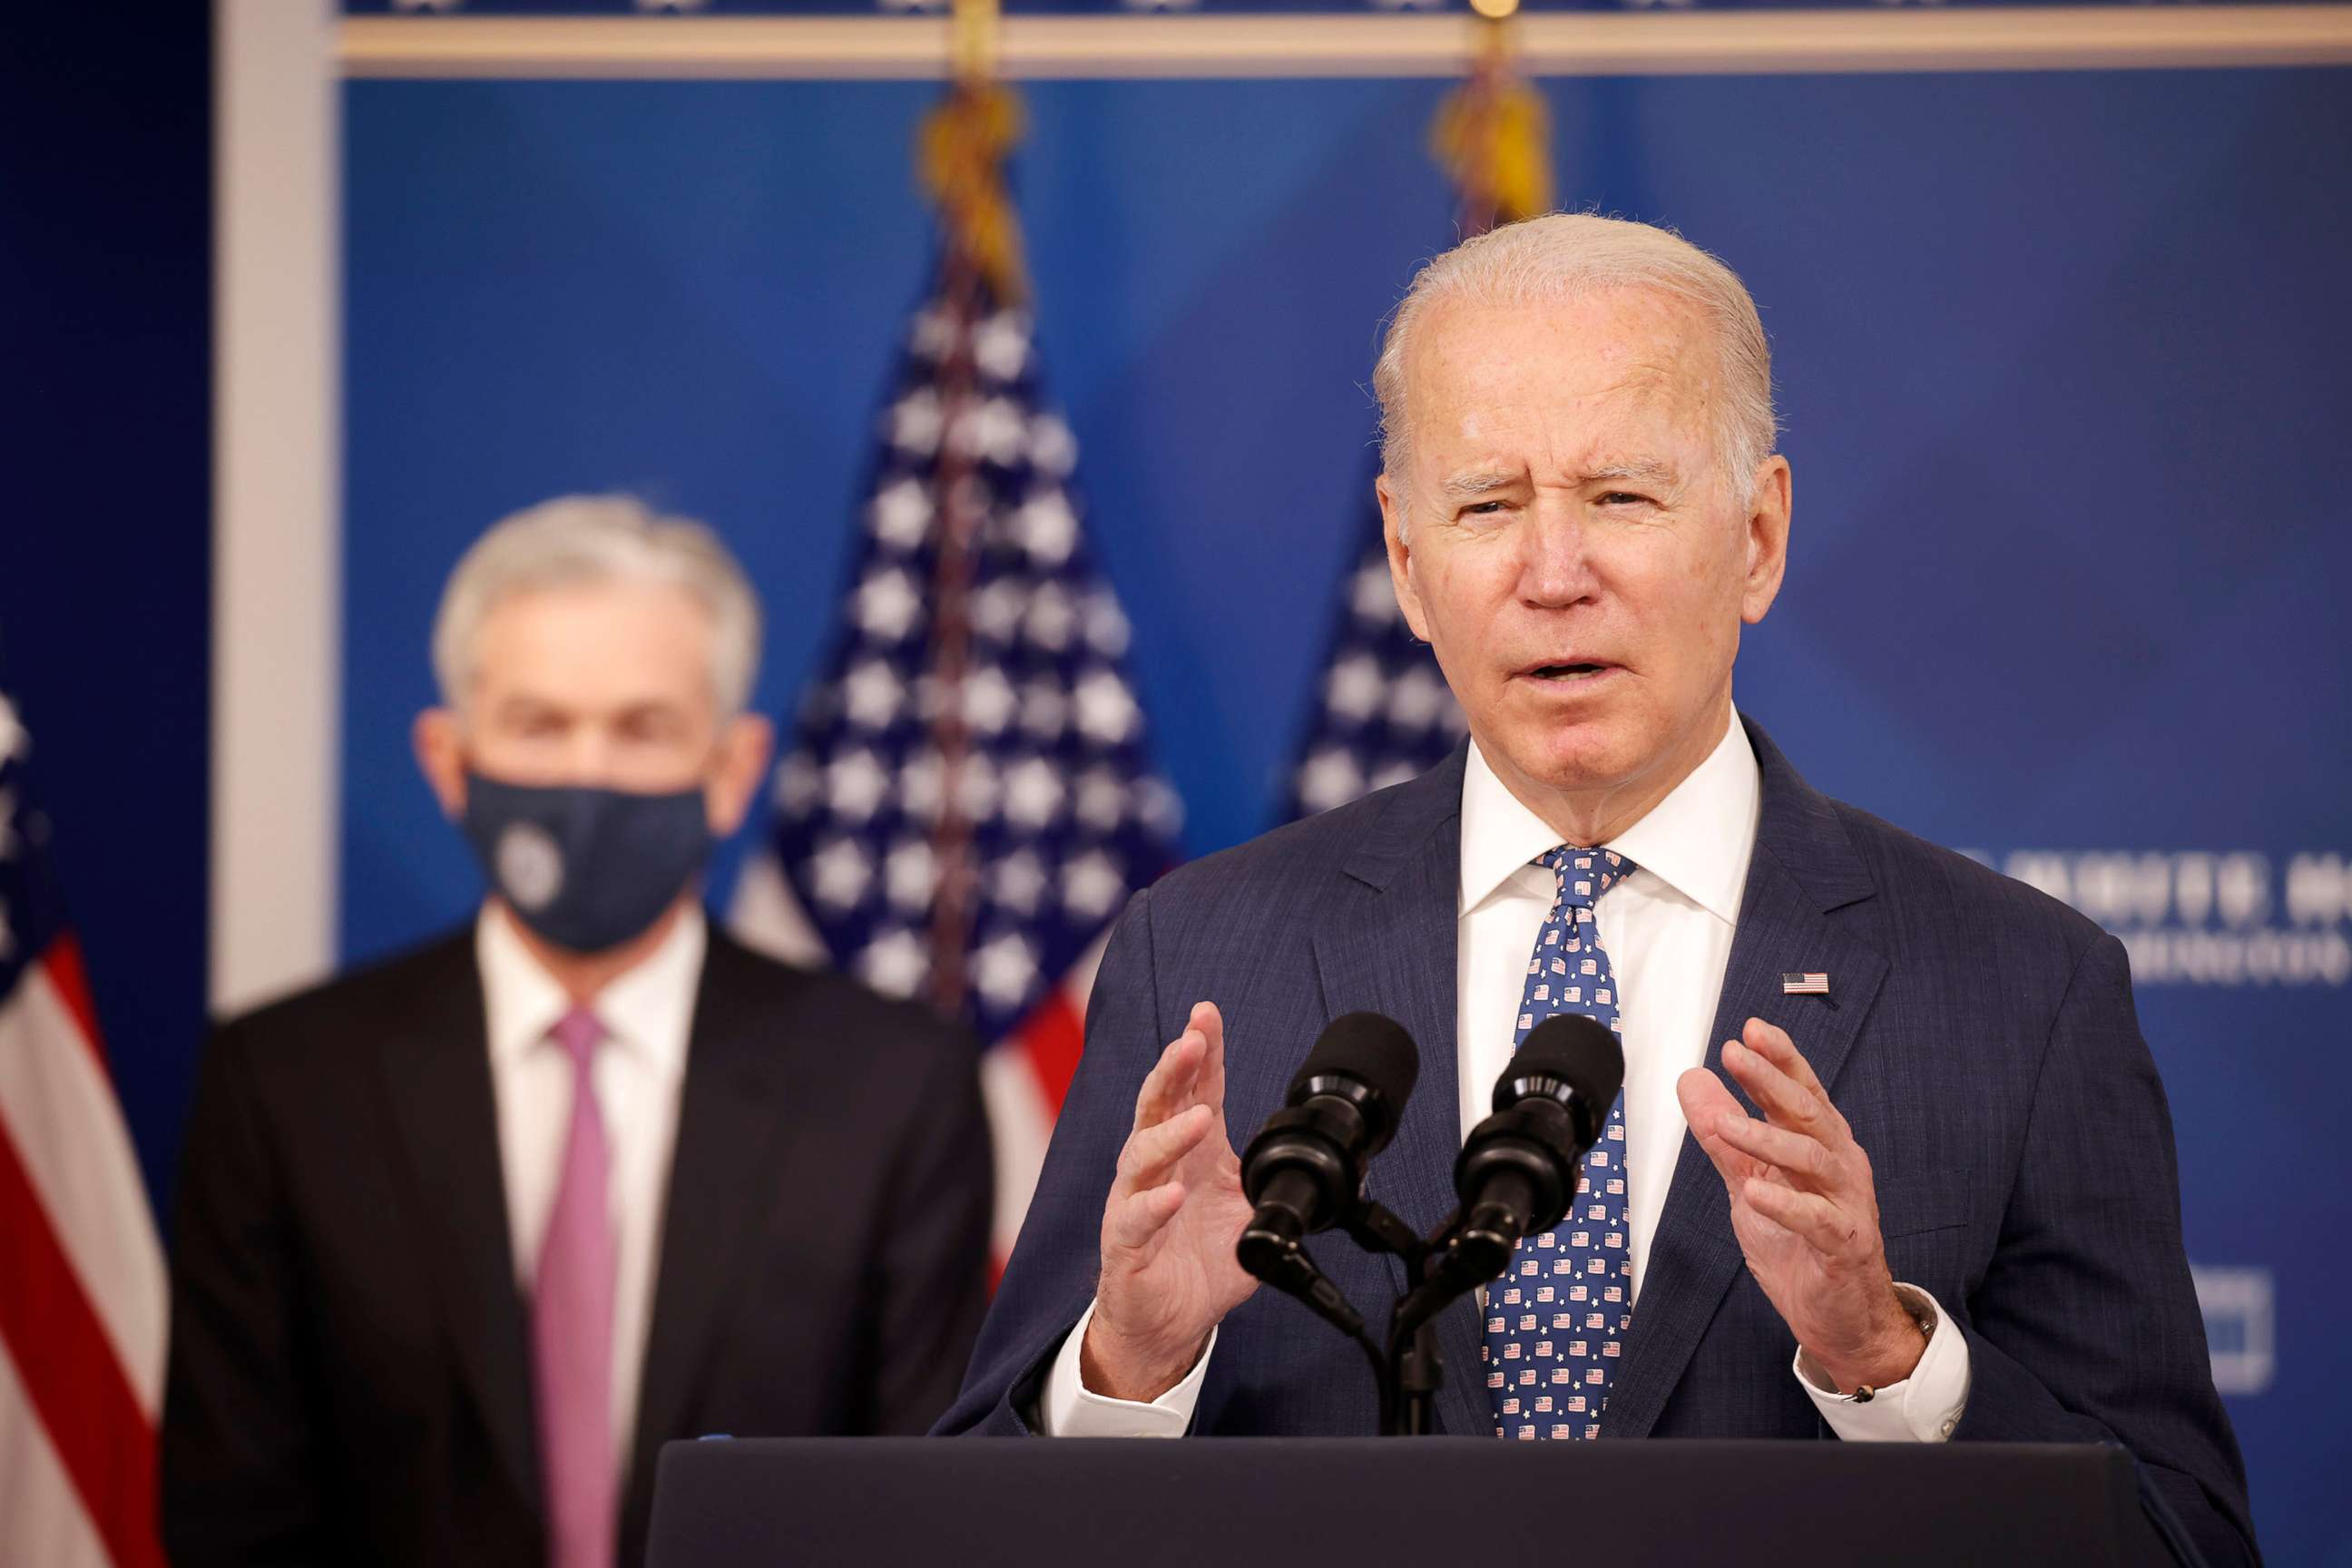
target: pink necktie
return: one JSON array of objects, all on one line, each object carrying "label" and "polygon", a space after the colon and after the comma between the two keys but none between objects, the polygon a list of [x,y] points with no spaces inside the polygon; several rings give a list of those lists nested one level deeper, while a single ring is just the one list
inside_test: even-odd
[{"label": "pink necktie", "polygon": [[552,1033],[574,1063],[574,1089],[557,1193],[540,1255],[532,1314],[536,1405],[551,1568],[609,1568],[614,1553],[616,1469],[612,1431],[611,1380],[615,1250],[608,1212],[608,1147],[591,1078],[595,1049],[605,1030],[586,1007],[576,1007],[561,1020]]}]

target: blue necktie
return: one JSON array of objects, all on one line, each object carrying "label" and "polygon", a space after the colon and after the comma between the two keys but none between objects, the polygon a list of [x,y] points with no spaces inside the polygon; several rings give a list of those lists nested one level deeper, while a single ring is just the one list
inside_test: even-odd
[{"label": "blue necktie", "polygon": [[[1522,1240],[1506,1274],[1487,1286],[1481,1363],[1498,1437],[1588,1439],[1598,1436],[1623,1334],[1631,1321],[1622,1093],[1609,1111],[1604,1135],[1582,1163],[1576,1198],[1556,1228]],[[1593,921],[1596,900],[1637,868],[1614,852],[1564,846],[1536,861],[1555,872],[1556,899],[1537,939],[1516,1024],[1515,1043],[1523,1042],[1535,1024],[1558,1013],[1582,1014],[1619,1030],[1620,998]]]}]

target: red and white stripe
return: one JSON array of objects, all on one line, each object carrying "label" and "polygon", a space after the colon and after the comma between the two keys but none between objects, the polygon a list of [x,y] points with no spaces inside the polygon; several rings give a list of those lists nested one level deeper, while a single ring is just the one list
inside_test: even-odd
[{"label": "red and white stripe", "polygon": [[164,1262],[92,1010],[77,943],[69,935],[56,941],[0,1004],[0,1563],[54,1568],[162,1566],[155,1521],[155,1435],[161,1403],[167,1319]]},{"label": "red and white stripe", "polygon": [[1108,939],[1106,931],[1001,1045],[982,1054],[982,1085],[992,1137],[994,1173],[994,1253],[1000,1268],[1010,1255],[1033,1196],[1054,1128],[1083,1049],[1086,1004]]}]

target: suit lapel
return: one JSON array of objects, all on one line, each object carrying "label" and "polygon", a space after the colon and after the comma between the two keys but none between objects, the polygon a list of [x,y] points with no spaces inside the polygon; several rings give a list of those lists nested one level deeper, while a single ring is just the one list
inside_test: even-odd
[{"label": "suit lapel", "polygon": [[[1328,1019],[1355,1010],[1380,1012],[1405,1026],[1419,1047],[1420,1077],[1394,1141],[1370,1169],[1367,1190],[1424,1235],[1456,1206],[1451,1174],[1461,1140],[1457,1055],[1457,958],[1460,871],[1459,805],[1466,750],[1458,748],[1448,762],[1402,788],[1342,868],[1346,885],[1329,902],[1314,932],[1312,943]],[[1478,1331],[1474,1303],[1465,1300],[1448,1310],[1436,1323],[1442,1359],[1451,1373],[1441,1397],[1442,1422],[1450,1432],[1480,1433],[1489,1426],[1473,1401]],[[1391,1268],[1392,1283],[1402,1289],[1401,1268]]]},{"label": "suit lapel", "polygon": [[417,1010],[385,1037],[379,1050],[387,1105],[417,1203],[428,1263],[456,1349],[461,1378],[477,1405],[509,1479],[536,1512],[540,1499],[524,1306],[516,1282],[499,1146],[483,995],[469,929],[435,957],[446,973],[416,989]]},{"label": "suit lapel", "polygon": [[[1759,728],[1747,725],[1762,775],[1760,821],[1706,1059],[1707,1068],[1722,1076],[1721,1047],[1755,1016],[1787,1030],[1825,1086],[1834,1091],[1838,1075],[1888,970],[1886,958],[1831,912],[1871,897],[1874,889],[1827,799],[1811,789]],[[1611,1390],[1604,1434],[1625,1438],[1648,1436],[1742,1265],[1723,1181],[1694,1137],[1685,1132],[1643,1273],[1624,1356]],[[1830,997],[1783,995],[1780,975],[1808,970],[1832,975]],[[1751,1114],[1757,1108],[1727,1075],[1724,1079]]]},{"label": "suit lapel", "polygon": [[714,929],[697,996],[658,1258],[658,1272],[633,1444],[632,1475],[648,1481],[661,1441],[684,1428],[699,1380],[715,1346],[717,1321],[740,1259],[767,1217],[775,1183],[762,1180],[786,1121],[783,1065],[770,1046],[782,1024],[747,1004],[745,987],[730,983],[746,957]]}]

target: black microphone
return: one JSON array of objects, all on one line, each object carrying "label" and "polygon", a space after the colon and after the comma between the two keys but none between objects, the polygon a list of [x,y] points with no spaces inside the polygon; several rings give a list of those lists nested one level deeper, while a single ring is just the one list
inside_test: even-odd
[{"label": "black microphone", "polygon": [[1463,1205],[1447,1273],[1480,1282],[1503,1272],[1521,1237],[1553,1227],[1574,1200],[1580,1161],[1601,1137],[1623,1080],[1622,1050],[1610,1028],[1585,1016],[1562,1014],[1538,1023],[1520,1045],[1493,1090],[1494,1113],[1472,1129],[1455,1165],[1455,1186]]},{"label": "black microphone", "polygon": [[1279,1276],[1304,1263],[1299,1241],[1349,1216],[1359,1204],[1367,1165],[1392,1136],[1418,1075],[1418,1052],[1412,1038],[1399,1024],[1379,1014],[1358,1012],[1337,1017],[1324,1029],[1288,1087],[1284,1109],[1272,1116],[1244,1152],[1242,1176],[1244,1192],[1256,1211],[1236,1246],[1237,1258],[1250,1274],[1291,1289]]}]

